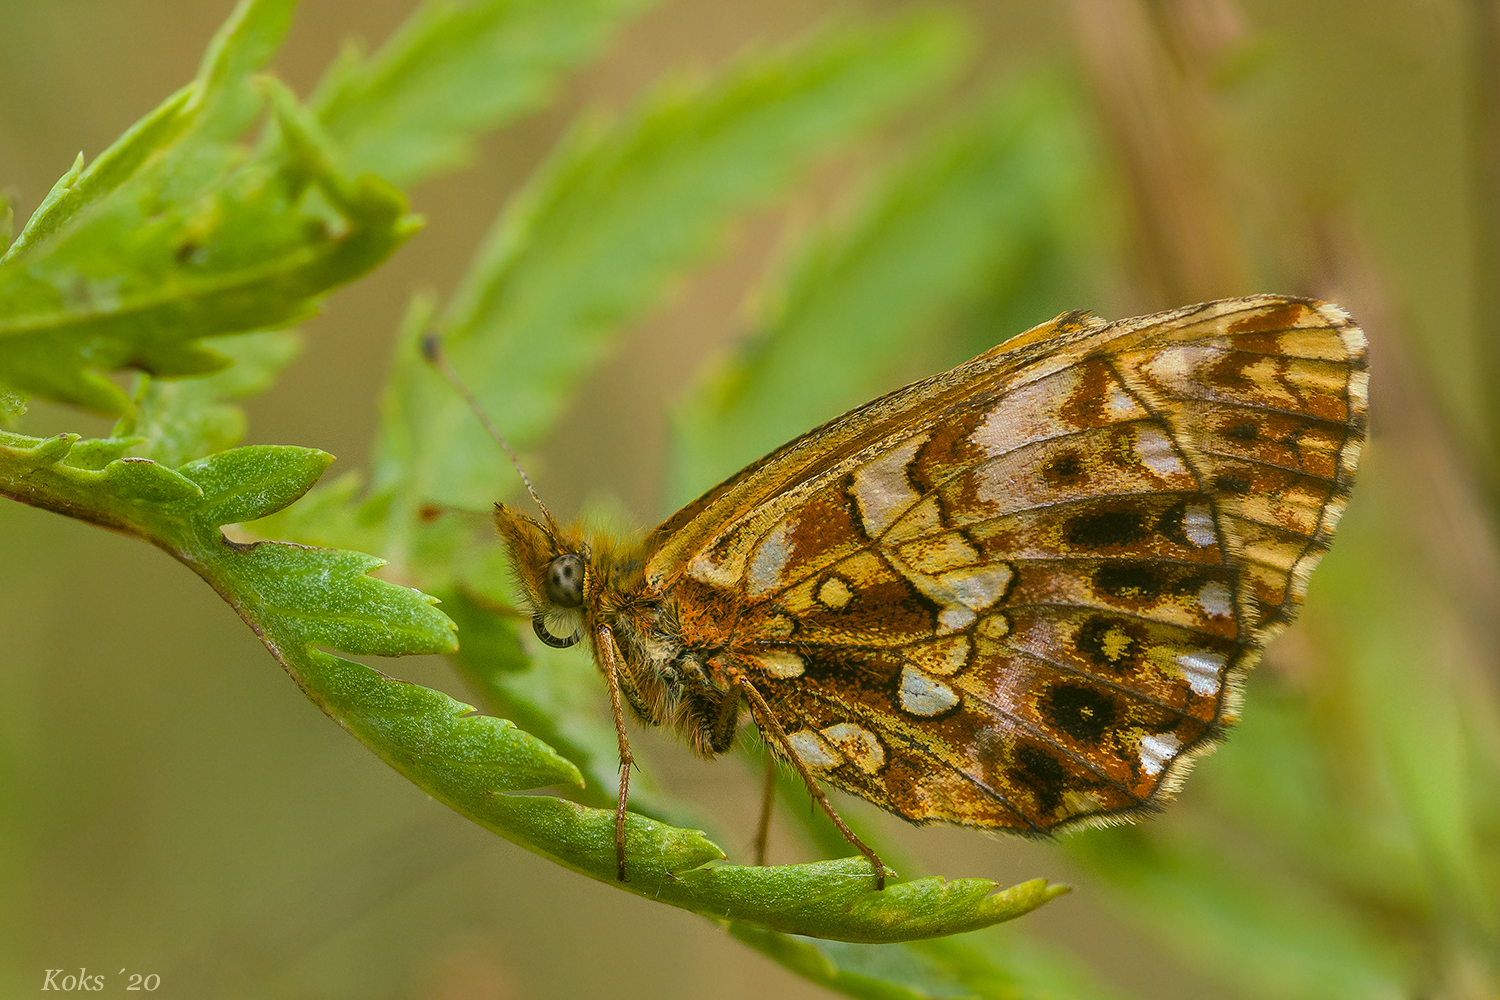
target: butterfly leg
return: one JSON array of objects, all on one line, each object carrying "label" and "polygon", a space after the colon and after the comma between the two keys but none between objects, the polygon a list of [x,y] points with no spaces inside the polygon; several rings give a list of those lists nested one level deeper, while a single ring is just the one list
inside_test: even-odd
[{"label": "butterfly leg", "polygon": [[771,819],[775,797],[775,757],[767,746],[761,811],[754,844],[755,848],[755,862],[757,866],[763,866],[766,858]]},{"label": "butterfly leg", "polygon": [[886,880],[886,868],[876,853],[859,839],[833,808],[825,793],[791,746],[783,728],[758,691],[736,671],[733,675],[734,682],[743,690],[756,723],[763,734],[769,734],[802,778],[809,791],[843,836],[870,861],[875,874],[877,890],[884,890]]},{"label": "butterfly leg", "polygon": [[611,629],[606,625],[600,625],[599,630],[599,646],[605,661],[605,672],[619,749],[619,788],[615,818],[615,843],[617,867],[617,881],[626,881],[625,856],[625,822],[630,775],[633,760],[625,725],[615,645]]},{"label": "butterfly leg", "polygon": [[[728,678],[728,689],[722,693],[712,727],[704,733],[708,750],[714,754],[726,753],[732,747],[737,734],[744,683],[743,675],[729,667],[725,672]],[[755,864],[762,867],[765,860],[774,792],[775,760],[767,745],[765,781],[761,815],[754,842]]]}]

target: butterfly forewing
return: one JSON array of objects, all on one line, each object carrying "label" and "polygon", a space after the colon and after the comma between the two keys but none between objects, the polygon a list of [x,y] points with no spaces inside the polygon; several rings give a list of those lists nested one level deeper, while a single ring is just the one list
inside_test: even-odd
[{"label": "butterfly forewing", "polygon": [[685,509],[651,536],[645,577],[652,587],[675,595],[683,640],[745,670],[789,735],[790,747],[814,772],[905,817],[1037,831],[1137,812],[1171,791],[1194,755],[1209,746],[1236,712],[1237,683],[1269,636],[1289,619],[1343,508],[1364,431],[1364,338],[1337,306],[1261,295],[1108,324],[1081,314],[1066,315],[954,370],[870,403],[782,448]]}]

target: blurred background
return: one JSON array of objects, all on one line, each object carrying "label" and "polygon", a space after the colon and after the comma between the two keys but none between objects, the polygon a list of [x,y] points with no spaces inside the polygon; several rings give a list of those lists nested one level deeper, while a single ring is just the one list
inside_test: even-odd
[{"label": "blurred background", "polygon": [[[565,515],[601,501],[650,526],[684,500],[669,415],[766,311],[756,295],[799,237],[844,209],[849,192],[950,102],[1034,75],[1072,95],[1052,110],[1086,159],[1053,227],[942,317],[866,394],[930,373],[1070,307],[1112,318],[1254,290],[1317,295],[1346,305],[1372,338],[1372,441],[1338,542],[1313,580],[1303,621],[1275,644],[1249,686],[1244,725],[1197,769],[1177,805],[1143,827],[1078,835],[1050,845],[886,822],[885,833],[937,874],[1070,881],[1078,890],[1022,920],[1018,932],[1069,955],[1116,994],[1155,997],[1500,997],[1500,717],[1495,632],[1500,576],[1494,543],[1500,462],[1500,14],[1489,0],[1074,0],[954,4],[974,33],[975,55],[940,101],[817,170],[789,196],[746,216],[720,251],[623,339],[544,446],[534,474],[551,507]],[[741,997],[825,995],[689,913],[652,905],[548,864],[466,823],[378,762],[308,703],[229,608],[187,571],[148,546],[9,502],[0,505],[0,994],[31,995],[47,968],[161,975],[164,997]],[[306,352],[270,392],[250,402],[250,441],[318,446],[352,469],[366,462],[397,320],[414,290],[451,291],[497,212],[584,108],[619,110],[666,71],[712,69],[750,46],[783,42],[835,15],[852,21],[901,9],[895,2],[667,0],[632,21],[542,110],[483,140],[476,163],[409,192],[428,225],[373,279],[338,292],[305,328]],[[0,38],[0,184],[24,220],[81,149],[90,158],[192,75],[230,0],[7,0]],[[411,12],[411,0],[305,0],[274,70],[304,96],[349,36],[377,44]],[[661,785],[710,816],[731,852],[753,837],[758,783],[738,762],[699,763],[659,734],[644,734]],[[462,681],[438,659],[388,664],[393,673],[466,697]],[[34,420],[103,435],[105,420],[38,407]],[[781,832],[772,861],[804,860],[800,844]]]}]

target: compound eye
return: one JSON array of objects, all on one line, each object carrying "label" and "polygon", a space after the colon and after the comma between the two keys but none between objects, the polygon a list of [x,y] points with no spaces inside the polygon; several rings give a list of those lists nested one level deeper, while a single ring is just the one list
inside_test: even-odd
[{"label": "compound eye", "polygon": [[562,608],[578,608],[583,602],[584,561],[579,555],[570,553],[555,557],[548,565],[546,572],[545,588],[548,599],[552,604]]}]

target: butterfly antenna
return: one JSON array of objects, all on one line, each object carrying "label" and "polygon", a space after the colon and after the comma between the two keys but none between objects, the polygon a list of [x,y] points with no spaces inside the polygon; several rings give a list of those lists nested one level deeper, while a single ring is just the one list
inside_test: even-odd
[{"label": "butterfly antenna", "polygon": [[505,452],[515,468],[526,489],[542,512],[549,525],[557,525],[555,520],[535,490],[514,449],[498,431],[471,391],[448,362],[442,350],[440,336],[436,333],[428,333],[421,340],[421,352],[424,358],[446,379],[468,406],[488,433]]}]

